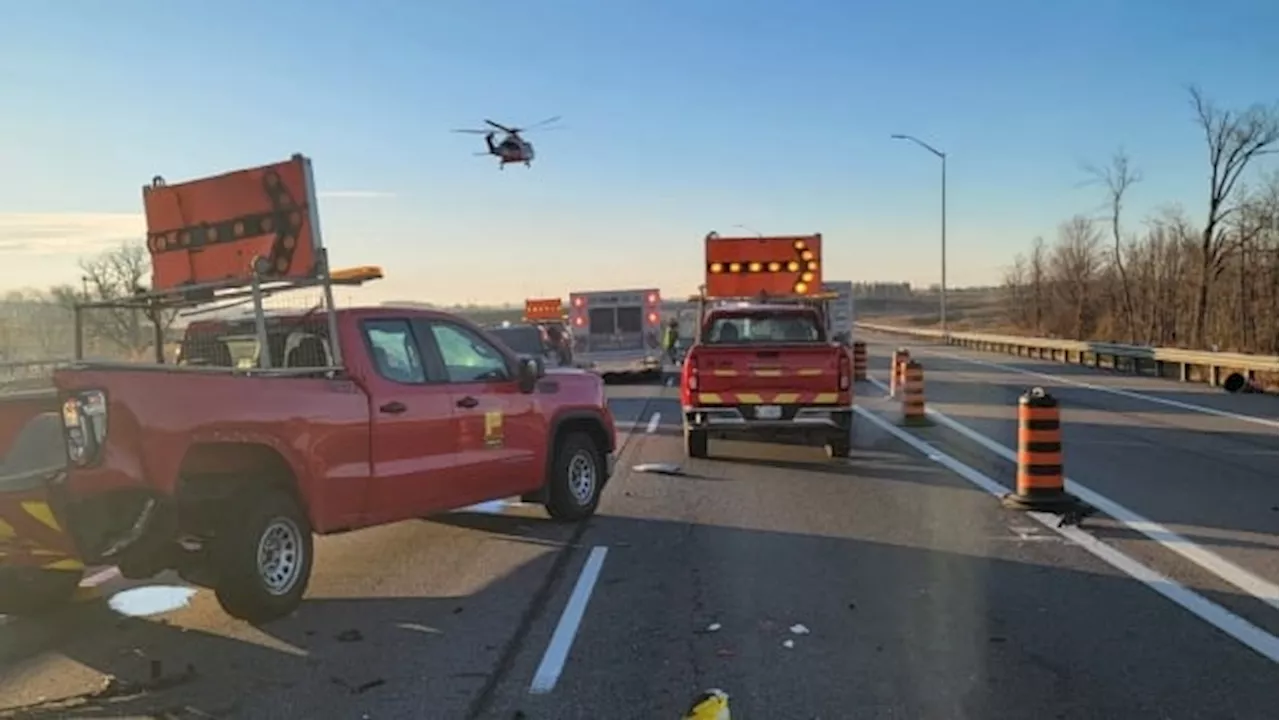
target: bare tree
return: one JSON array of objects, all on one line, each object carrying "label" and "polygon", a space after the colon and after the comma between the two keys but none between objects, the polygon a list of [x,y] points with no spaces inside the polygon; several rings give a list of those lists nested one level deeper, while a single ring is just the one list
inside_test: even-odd
[{"label": "bare tree", "polygon": [[1244,172],[1256,158],[1275,151],[1278,131],[1276,109],[1257,104],[1239,112],[1217,108],[1195,87],[1190,87],[1189,92],[1197,123],[1203,131],[1208,149],[1210,172],[1208,211],[1200,238],[1200,275],[1198,279],[1192,339],[1195,344],[1205,344],[1205,325],[1208,314],[1210,285],[1223,270],[1229,234],[1224,222],[1239,208],[1236,190]]},{"label": "bare tree", "polygon": [[[73,303],[78,300],[97,301],[112,301],[124,299],[143,291],[151,269],[148,251],[142,243],[127,243],[80,263],[83,274],[83,292],[78,296],[74,290],[65,288],[58,294],[63,303]],[[87,311],[84,317],[85,340],[104,342],[134,356],[152,344],[152,339],[146,331],[145,320],[150,320],[166,331],[177,316],[171,312],[164,312],[157,318],[150,318],[145,310],[133,308],[105,307]]]},{"label": "bare tree", "polygon": [[1062,302],[1059,307],[1065,309],[1070,308],[1071,318],[1055,318],[1060,334],[1078,338],[1086,337],[1093,332],[1098,314],[1095,302],[1094,290],[1101,266],[1101,257],[1099,251],[1100,237],[1096,227],[1091,219],[1082,215],[1077,215],[1060,225],[1058,240],[1053,249],[1050,260],[1055,292]]},{"label": "bare tree", "polygon": [[1031,286],[1032,318],[1032,328],[1037,334],[1043,330],[1044,324],[1046,269],[1046,258],[1045,243],[1042,237],[1037,236],[1033,240],[1028,262],[1028,273]]},{"label": "bare tree", "polygon": [[1140,171],[1133,167],[1129,157],[1122,148],[1114,153],[1107,167],[1087,166],[1086,171],[1105,188],[1108,219],[1112,237],[1112,263],[1120,281],[1124,312],[1124,321],[1128,342],[1137,342],[1134,305],[1129,279],[1124,260],[1122,227],[1121,222],[1125,197],[1130,187],[1143,179]]}]

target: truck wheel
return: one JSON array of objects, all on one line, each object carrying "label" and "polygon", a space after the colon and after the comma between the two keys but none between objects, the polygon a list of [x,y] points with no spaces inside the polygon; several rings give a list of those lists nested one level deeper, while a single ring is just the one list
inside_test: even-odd
[{"label": "truck wheel", "polygon": [[312,529],[304,511],[289,493],[270,488],[242,494],[234,504],[234,515],[216,536],[212,545],[211,557],[216,584],[214,588],[219,603],[229,615],[253,623],[263,623],[288,615],[300,605],[310,579],[313,557]]},{"label": "truck wheel", "polygon": [[829,437],[825,446],[828,458],[833,459],[847,458],[851,450],[851,441],[847,431]]},{"label": "truck wheel", "polygon": [[691,458],[706,458],[708,455],[708,436],[705,430],[691,428],[687,426],[684,429],[686,455]]},{"label": "truck wheel", "polygon": [[83,576],[82,570],[50,570],[38,568],[0,568],[0,615],[35,615],[55,610],[70,603]]},{"label": "truck wheel", "polygon": [[564,436],[556,448],[550,477],[547,482],[547,500],[544,505],[551,518],[562,521],[579,521],[594,515],[598,506],[604,482],[604,464],[600,450],[590,436],[582,432],[570,432]]}]

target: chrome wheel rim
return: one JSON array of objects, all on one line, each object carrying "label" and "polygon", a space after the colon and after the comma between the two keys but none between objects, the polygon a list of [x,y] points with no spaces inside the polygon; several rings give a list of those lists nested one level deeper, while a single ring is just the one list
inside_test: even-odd
[{"label": "chrome wheel rim", "polygon": [[587,506],[591,501],[596,487],[597,475],[594,459],[589,452],[580,449],[570,460],[568,468],[568,480],[570,493],[578,504]]},{"label": "chrome wheel rim", "polygon": [[304,551],[302,534],[296,523],[287,518],[276,518],[267,527],[261,535],[258,547],[258,568],[259,576],[266,590],[271,594],[277,596],[286,594],[294,588],[301,573]]}]

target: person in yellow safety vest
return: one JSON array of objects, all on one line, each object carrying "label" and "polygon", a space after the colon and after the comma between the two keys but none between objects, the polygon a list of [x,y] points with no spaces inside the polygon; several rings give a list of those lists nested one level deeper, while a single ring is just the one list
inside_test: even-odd
[{"label": "person in yellow safety vest", "polygon": [[679,324],[678,319],[672,317],[665,328],[662,339],[662,346],[669,361],[673,364],[676,362],[676,349],[679,333]]}]

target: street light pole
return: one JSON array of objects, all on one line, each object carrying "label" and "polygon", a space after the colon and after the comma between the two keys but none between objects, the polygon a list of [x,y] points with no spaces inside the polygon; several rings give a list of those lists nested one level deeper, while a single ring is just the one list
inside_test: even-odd
[{"label": "street light pole", "polygon": [[893,134],[890,139],[910,141],[930,152],[940,159],[941,167],[941,231],[941,271],[940,294],[940,323],[944,338],[949,337],[948,328],[947,305],[947,254],[946,250],[947,228],[947,204],[946,200],[947,180],[946,168],[947,154],[914,136],[903,134]]}]

